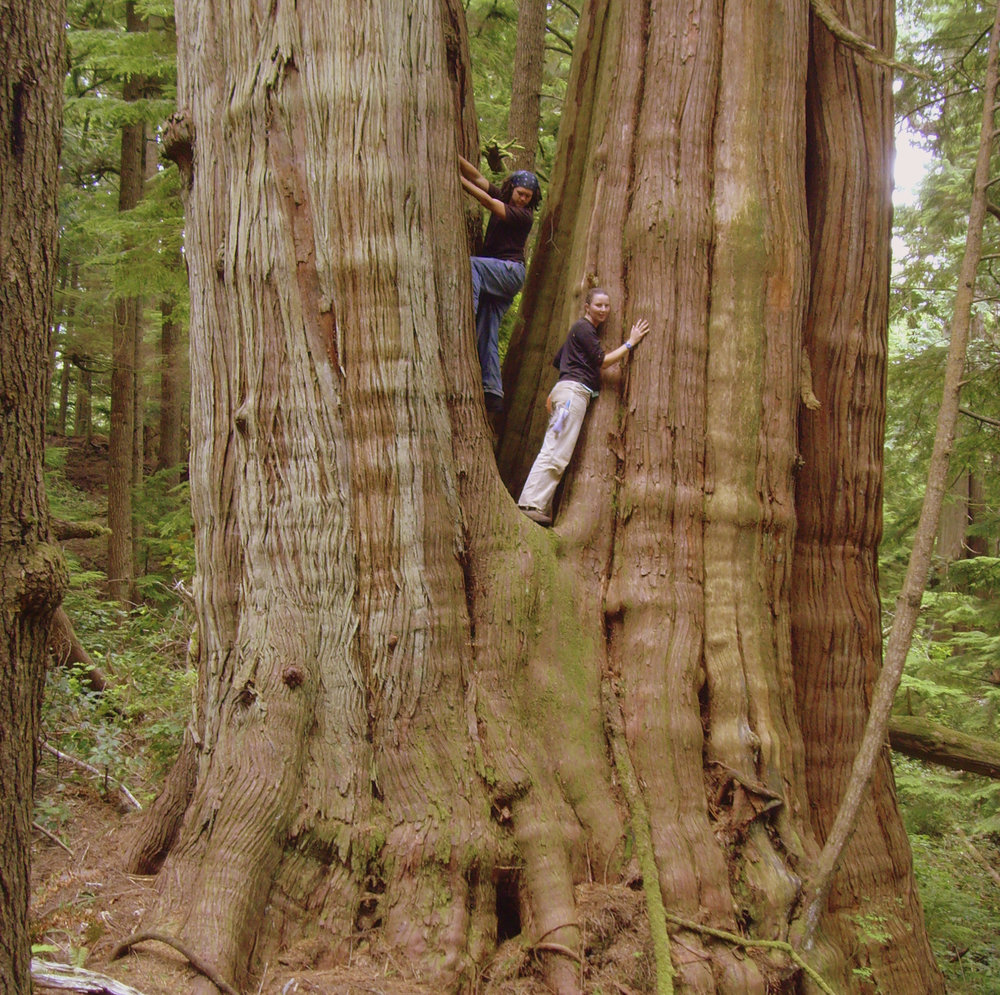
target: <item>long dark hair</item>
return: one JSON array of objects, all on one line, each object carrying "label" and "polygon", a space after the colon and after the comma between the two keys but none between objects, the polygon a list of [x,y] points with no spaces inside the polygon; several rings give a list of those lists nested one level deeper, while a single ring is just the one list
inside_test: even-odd
[{"label": "long dark hair", "polygon": [[532,210],[536,210],[541,201],[541,191],[537,179],[532,172],[526,174],[532,178],[533,182],[525,183],[514,183],[515,178],[523,175],[526,171],[520,171],[512,174],[506,178],[500,189],[500,198],[505,204],[510,202],[511,195],[515,186],[520,185],[533,191],[533,196],[527,207]]}]

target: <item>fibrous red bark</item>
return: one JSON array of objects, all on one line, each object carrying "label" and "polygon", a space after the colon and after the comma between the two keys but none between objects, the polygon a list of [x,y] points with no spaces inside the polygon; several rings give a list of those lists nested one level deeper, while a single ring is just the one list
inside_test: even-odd
[{"label": "fibrous red bark", "polygon": [[19,995],[30,990],[30,938],[28,930],[29,859],[38,732],[50,623],[67,581],[65,562],[49,536],[49,513],[43,485],[44,425],[49,376],[51,299],[56,260],[56,196],[61,124],[61,99],[64,64],[64,3],[41,0],[35,4],[0,3],[0,63],[3,67],[0,95],[0,241],[3,257],[0,285],[0,496],[0,994]]},{"label": "fibrous red bark", "polygon": [[[378,930],[438,991],[462,990],[497,941],[500,887],[522,899],[504,930],[543,940],[547,982],[565,995],[579,990],[574,886],[595,866],[622,873],[630,821],[645,820],[656,869],[642,880],[674,915],[754,937],[783,940],[821,837],[814,809],[829,804],[831,785],[809,767],[822,762],[800,728],[815,719],[797,674],[815,670],[802,603],[815,589],[795,586],[799,509],[809,494],[830,520],[820,481],[798,492],[801,349],[823,339],[808,295],[823,230],[805,182],[823,155],[808,151],[809,12],[798,3],[651,5],[643,0],[611,0],[589,6],[581,25],[555,174],[506,374],[510,410],[499,470],[516,493],[540,436],[551,358],[590,285],[601,283],[617,306],[605,336],[615,346],[632,318],[648,316],[655,326],[624,374],[611,377],[589,414],[553,533],[520,516],[496,472],[478,387],[455,155],[461,146],[447,17],[429,0],[356,5],[334,26],[320,4],[276,5],[258,19],[250,3],[178,4],[182,98],[195,140],[186,229],[192,289],[192,488],[198,532],[198,600],[202,653],[198,699],[199,779],[165,872],[163,917],[176,920],[187,943],[234,980],[281,938],[315,933],[333,957],[354,932]],[[684,991],[762,993],[789,970],[685,929],[673,968]],[[804,569],[834,606],[860,589],[866,666],[878,634],[873,559],[839,574],[822,558]],[[888,252],[887,210],[878,181],[891,136],[876,128],[875,154],[829,159],[869,195],[872,251]],[[611,764],[604,702],[614,702],[643,805],[626,806]],[[897,969],[865,956],[887,979],[938,982],[917,922]],[[850,992],[855,941],[836,922],[819,949],[823,971]],[[847,507],[876,497],[881,464],[868,447]],[[873,293],[866,343],[879,384],[885,298]],[[902,867],[894,887],[909,888],[905,838],[871,839],[880,860]],[[869,442],[879,437],[880,408],[861,408],[851,388],[849,414]],[[835,432],[845,410],[825,381],[819,395]],[[860,101],[859,122],[885,123],[885,104]],[[883,781],[875,804],[895,818],[891,788]],[[849,703],[835,695],[820,704],[836,715]]]}]

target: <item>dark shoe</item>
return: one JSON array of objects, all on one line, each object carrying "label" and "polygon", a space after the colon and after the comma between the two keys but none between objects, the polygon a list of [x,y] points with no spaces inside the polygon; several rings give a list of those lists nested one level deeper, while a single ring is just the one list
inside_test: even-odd
[{"label": "dark shoe", "polygon": [[491,414],[501,414],[503,411],[503,397],[497,394],[488,392],[484,392],[484,399],[487,412]]},{"label": "dark shoe", "polygon": [[523,514],[533,521],[543,526],[551,526],[552,522],[552,518],[539,509],[531,507],[519,507]]}]

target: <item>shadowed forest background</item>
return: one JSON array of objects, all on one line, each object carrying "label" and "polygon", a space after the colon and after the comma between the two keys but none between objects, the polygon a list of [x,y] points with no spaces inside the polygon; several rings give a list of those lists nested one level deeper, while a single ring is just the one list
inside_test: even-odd
[{"label": "shadowed forest background", "polygon": [[[111,881],[73,880],[72,866],[138,803],[146,807],[158,793],[181,748],[197,680],[193,592],[194,534],[188,485],[188,300],[179,169],[163,157],[163,125],[176,109],[176,41],[171,3],[70,2],[59,212],[59,252],[46,452],[46,487],[57,533],[71,564],[70,586],[54,636],[43,714],[43,742],[35,802],[33,938],[37,955],[81,965],[102,955],[129,930],[110,913],[90,914]],[[1000,558],[1000,206],[989,217],[968,359],[961,425],[930,583],[894,710],[893,770],[935,958],[953,993],[1000,993]],[[918,184],[896,195],[891,279],[883,540],[879,576],[887,632],[921,504],[940,393],[948,324],[966,230],[972,166],[977,149],[985,39],[994,9],[950,0],[900,0],[896,58],[930,70],[930,79],[899,73],[894,88],[899,145],[919,150]],[[512,168],[533,165],[547,191],[580,13],[573,1],[470,0],[465,5],[483,170],[499,182]],[[535,7],[539,77],[517,69],[518,24]],[[860,906],[855,917],[869,944],[887,941],[880,911]],[[504,322],[501,353],[518,321],[518,302]],[[522,116],[537,95],[537,116]],[[117,853],[102,855],[109,875]]]}]

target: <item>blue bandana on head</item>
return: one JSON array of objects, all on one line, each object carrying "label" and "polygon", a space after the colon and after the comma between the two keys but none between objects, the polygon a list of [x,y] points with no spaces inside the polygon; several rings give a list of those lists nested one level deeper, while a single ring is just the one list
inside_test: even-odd
[{"label": "blue bandana on head", "polygon": [[540,187],[538,179],[532,171],[521,170],[513,173],[509,178],[511,182],[511,188],[520,187],[531,190],[535,194],[540,194]]}]

